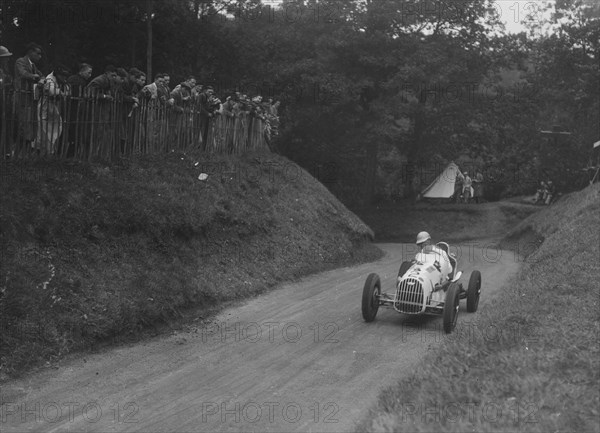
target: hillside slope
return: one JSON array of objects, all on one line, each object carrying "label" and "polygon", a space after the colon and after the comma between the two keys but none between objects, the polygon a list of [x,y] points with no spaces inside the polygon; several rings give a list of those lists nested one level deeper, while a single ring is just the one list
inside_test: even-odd
[{"label": "hillside slope", "polygon": [[[118,340],[155,324],[177,318],[189,307],[215,308],[225,302],[256,295],[279,282],[333,267],[377,258],[382,252],[370,244],[373,232],[311,176],[289,160],[275,155],[256,154],[238,157],[172,154],[148,157],[114,166],[59,161],[15,162],[3,165],[0,208],[0,239],[2,246],[0,277],[0,372],[3,376],[15,374],[41,362],[55,360],[74,350],[86,349],[110,338]],[[208,179],[200,180],[200,173],[208,173]]]},{"label": "hillside slope", "polygon": [[[523,264],[518,276],[495,302],[480,309],[473,322],[442,343],[439,349],[431,353],[412,377],[403,379],[380,394],[377,406],[361,426],[361,431],[401,431],[414,432],[437,431],[533,431],[538,432],[561,431],[600,431],[600,391],[597,386],[600,380],[600,289],[597,282],[600,271],[600,184],[596,184],[582,191],[568,195],[553,205],[527,218],[511,231],[502,242],[503,248],[513,248],[514,258]],[[482,297],[485,296],[485,275],[483,275]]]}]

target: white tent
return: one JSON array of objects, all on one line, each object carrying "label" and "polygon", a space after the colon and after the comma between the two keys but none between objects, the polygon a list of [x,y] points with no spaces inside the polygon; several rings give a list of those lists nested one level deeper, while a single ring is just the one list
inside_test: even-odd
[{"label": "white tent", "polygon": [[437,178],[427,187],[421,192],[421,198],[451,198],[454,194],[455,186],[457,174],[459,173],[459,168],[455,163],[451,162]]}]

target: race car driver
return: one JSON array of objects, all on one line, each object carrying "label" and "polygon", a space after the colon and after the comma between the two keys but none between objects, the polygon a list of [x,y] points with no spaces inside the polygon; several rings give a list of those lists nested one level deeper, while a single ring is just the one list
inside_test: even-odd
[{"label": "race car driver", "polygon": [[448,252],[441,248],[431,243],[431,238],[428,232],[423,231],[418,233],[416,243],[420,250],[415,257],[416,260],[422,263],[431,263],[438,266],[441,274],[447,276],[450,281],[454,275],[453,264],[448,255]]}]

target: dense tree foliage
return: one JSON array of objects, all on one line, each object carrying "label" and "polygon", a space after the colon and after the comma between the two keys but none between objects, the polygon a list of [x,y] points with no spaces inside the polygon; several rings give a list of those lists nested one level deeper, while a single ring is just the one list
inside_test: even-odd
[{"label": "dense tree foliage", "polygon": [[[100,70],[108,63],[147,69],[147,36],[152,29],[152,71],[169,71],[176,81],[193,72],[203,82],[216,84],[221,92],[237,89],[282,100],[284,120],[278,150],[308,168],[347,203],[367,204],[377,195],[412,195],[451,159],[466,167],[474,163],[507,194],[531,192],[539,177],[553,177],[564,191],[582,186],[586,180],[580,169],[587,163],[593,142],[599,138],[598,43],[600,36],[600,5],[584,0],[559,0],[550,4],[552,13],[544,22],[530,22],[530,33],[506,34],[492,0],[318,0],[284,0],[278,3],[255,0],[57,0],[41,2],[34,0],[5,0],[2,5],[2,43],[21,56],[24,44],[34,39],[45,47],[45,71],[58,61],[71,66],[86,60]],[[539,133],[558,125],[573,134],[557,138]]]}]

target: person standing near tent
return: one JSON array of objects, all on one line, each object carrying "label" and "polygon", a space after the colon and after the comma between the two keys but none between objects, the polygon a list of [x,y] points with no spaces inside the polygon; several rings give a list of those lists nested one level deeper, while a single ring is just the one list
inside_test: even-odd
[{"label": "person standing near tent", "polygon": [[465,203],[469,203],[470,199],[473,195],[472,180],[469,176],[467,171],[464,172],[463,191],[464,201]]},{"label": "person standing near tent", "polygon": [[462,196],[464,177],[460,170],[457,170],[456,175],[454,192],[454,196],[456,203],[460,203]]}]

